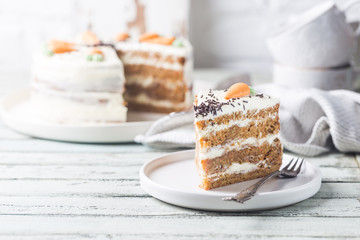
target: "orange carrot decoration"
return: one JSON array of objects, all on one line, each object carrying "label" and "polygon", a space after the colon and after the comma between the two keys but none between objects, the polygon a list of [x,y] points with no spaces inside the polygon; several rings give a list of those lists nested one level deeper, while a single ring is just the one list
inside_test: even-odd
[{"label": "orange carrot decoration", "polygon": [[67,42],[58,40],[50,40],[48,44],[48,49],[54,53],[64,53],[74,51],[76,51],[77,50],[73,48],[75,44]]},{"label": "orange carrot decoration", "polygon": [[171,45],[175,39],[175,37],[156,37],[158,38],[153,38],[145,40],[145,42],[147,42],[155,44],[167,45]]},{"label": "orange carrot decoration", "polygon": [[141,35],[139,39],[140,42],[150,39],[159,37],[159,35],[155,33],[145,33]]},{"label": "orange carrot decoration", "polygon": [[129,34],[127,33],[118,33],[115,38],[115,40],[119,42],[119,41],[123,41],[127,39],[128,37],[129,39]]},{"label": "orange carrot decoration", "polygon": [[233,85],[232,85],[227,91],[225,95],[225,99],[236,98],[237,98],[250,95],[251,91],[250,88],[247,84],[243,83],[237,83]]},{"label": "orange carrot decoration", "polygon": [[104,56],[103,52],[99,49],[99,48],[96,47],[92,48],[92,49],[90,53],[90,55],[100,54],[100,55]]},{"label": "orange carrot decoration", "polygon": [[96,35],[92,32],[91,31],[88,31],[84,32],[81,36],[81,40],[84,44],[88,44],[93,45],[91,44],[96,44],[100,43],[100,41]]}]

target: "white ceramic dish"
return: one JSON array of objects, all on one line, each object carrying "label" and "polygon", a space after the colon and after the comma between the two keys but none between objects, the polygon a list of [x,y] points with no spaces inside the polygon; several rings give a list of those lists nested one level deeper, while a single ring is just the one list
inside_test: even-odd
[{"label": "white ceramic dish", "polygon": [[38,118],[32,114],[30,106],[30,90],[27,88],[16,91],[4,97],[1,102],[0,107],[3,122],[9,127],[14,130],[21,133],[35,137],[53,140],[88,143],[105,143],[128,142],[133,142],[136,135],[145,133],[155,120],[165,115],[163,114],[142,113],[128,112],[128,122],[113,124],[92,124],[80,125],[58,124],[49,123]]},{"label": "white ceramic dish", "polygon": [[343,67],[326,69],[314,69],[298,68],[287,66],[281,64],[275,63],[273,66],[273,81],[278,84],[291,88],[295,89],[304,88],[317,88],[325,90],[343,89],[350,90],[354,90],[354,81],[359,75],[358,71],[354,69],[349,65]]},{"label": "white ceramic dish", "polygon": [[[158,199],[171,204],[183,207],[202,210],[219,211],[251,211],[277,208],[287,206],[304,200],[314,195],[320,189],[321,183],[321,173],[319,168],[306,161],[303,166],[301,173],[296,178],[288,179],[274,178],[260,188],[258,193],[251,199],[243,204],[233,202],[223,201],[221,197],[232,196],[241,190],[255,183],[258,179],[235,184],[228,186],[206,191],[198,187],[200,180],[196,170],[194,158],[195,150],[189,150],[174,153],[149,161],[140,169],[140,180],[142,188],[149,194]],[[283,165],[290,161],[290,155],[284,155]]]},{"label": "white ceramic dish", "polygon": [[[288,23],[286,27],[267,39],[267,44],[274,60],[282,64],[295,67],[316,68],[327,68],[340,66],[349,63],[356,46],[356,39],[359,35],[346,20],[344,12],[339,9],[333,1],[326,1],[315,6],[296,17],[292,22]],[[348,11],[354,4],[350,4],[345,11]],[[356,19],[358,23],[360,19]]]}]

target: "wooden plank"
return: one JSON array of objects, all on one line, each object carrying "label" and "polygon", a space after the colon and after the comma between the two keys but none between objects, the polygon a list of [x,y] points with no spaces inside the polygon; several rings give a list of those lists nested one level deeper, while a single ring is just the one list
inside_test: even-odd
[{"label": "wooden plank", "polygon": [[166,204],[153,198],[144,197],[125,197],[127,198],[119,197],[62,197],[34,196],[30,197],[6,196],[0,196],[0,215],[36,215],[79,216],[112,216],[114,217],[121,216],[189,216],[206,215],[241,216],[245,215],[250,216],[261,216],[314,217],[320,216],[325,217],[355,217],[360,218],[360,203],[358,199],[309,199],[300,203],[287,207],[271,211],[267,211],[246,213],[211,213],[200,211],[195,211]]},{"label": "wooden plank", "polygon": [[[348,168],[352,168],[350,167],[356,168],[358,167],[354,160],[354,154],[334,153],[330,153],[332,154],[326,154],[315,157],[301,157],[299,158],[304,158],[311,163],[320,167],[332,167],[341,168],[345,167]],[[290,153],[286,153],[295,158],[297,158],[300,157]]]},{"label": "wooden plank", "polygon": [[6,166],[0,165],[0,179],[53,179],[51,180],[60,179],[96,179],[103,180],[116,179],[120,180],[125,179],[138,179],[139,171],[139,166],[116,167],[110,166],[65,166],[57,165],[41,166],[25,166],[21,165],[13,166]]},{"label": "wooden plank", "polygon": [[[34,152],[24,153],[12,152],[0,153],[0,170],[2,173],[0,179],[45,179],[49,178],[54,179],[126,179],[138,179],[138,171],[145,162],[168,153],[158,150],[154,152],[151,150],[141,146],[135,145],[132,151],[136,151],[136,149],[141,149],[137,152],[128,152],[123,146],[124,153],[75,153],[71,152],[63,153],[40,153]],[[348,157],[330,157],[327,158],[327,164],[321,167],[324,181],[340,182],[360,182],[360,170],[354,162],[354,158]],[[348,162],[348,164],[339,164],[344,162]]]},{"label": "wooden plank", "polygon": [[164,152],[161,150],[145,147],[139,144],[131,143],[102,144],[86,144],[63,142],[59,142],[39,139],[35,139],[29,138],[31,139],[7,140],[1,140],[0,148],[0,152],[50,152],[54,153],[63,152],[72,152],[99,153],[127,153],[150,152]]},{"label": "wooden plank", "polygon": [[138,165],[140,166],[144,163],[150,160],[167,154],[167,152],[163,152],[159,151],[155,152],[140,152],[138,153],[55,153],[38,153],[30,152],[26,153],[12,152],[0,152],[0,165],[9,166],[35,166],[39,165],[44,166],[44,165],[75,166],[97,165],[106,166],[120,166],[125,167],[131,165]]},{"label": "wooden plank", "polygon": [[[115,179],[119,180],[128,179],[139,179],[139,170],[142,164],[131,164],[126,165],[129,161],[124,160],[125,164],[123,166],[120,160],[116,165],[71,165],[0,165],[0,179],[75,179],[82,180],[91,179],[106,179],[104,180]],[[330,167],[326,168],[322,168],[321,170],[323,177],[323,181],[328,182],[360,182],[360,169],[356,168],[339,168]]]},{"label": "wooden plank", "polygon": [[[107,164],[107,162],[115,163],[119,160],[123,161],[127,159],[134,161],[143,159],[148,160],[177,151],[178,150],[164,150],[149,148],[136,144],[117,144],[121,150],[125,150],[126,151],[110,152],[96,152],[92,151],[88,152],[74,152],[70,151],[58,152],[39,152],[35,151],[31,152],[12,152],[0,151],[0,164],[64,164],[87,164],[102,163]],[[349,168],[358,168],[354,155],[334,154],[327,157],[322,157],[318,159],[314,158],[308,159],[307,160],[320,167]],[[74,144],[68,143],[72,146],[71,148],[81,145],[85,149],[93,147],[99,147],[108,146],[105,144],[98,145],[94,144]],[[48,141],[54,144],[68,144],[66,143],[54,142]],[[0,141],[0,145],[4,145],[4,141]],[[126,150],[126,146],[133,149]]]},{"label": "wooden plank", "polygon": [[0,240],[27,240],[31,239],[42,240],[60,240],[67,239],[69,240],[74,239],[78,240],[101,239],[107,239],[111,240],[122,239],[132,240],[147,239],[166,240],[171,239],[186,240],[203,239],[216,238],[214,239],[232,240],[245,239],[243,240],[254,239],[275,239],[275,240],[279,239],[302,240],[325,239],[339,239],[339,237],[347,238],[351,238],[353,237],[340,235],[334,236],[318,237],[320,236],[286,236],[288,235],[280,236],[276,235],[274,232],[273,235],[268,235],[262,234],[261,236],[258,234],[255,235],[242,233],[241,236],[236,236],[236,234],[229,233],[225,234],[211,234],[211,236],[204,234],[203,235],[197,234],[189,234],[181,235],[184,233],[160,234],[148,234],[139,232],[132,234],[107,234],[103,233],[97,234],[52,234],[38,235],[40,234],[32,235],[6,235],[0,236]]},{"label": "wooden plank", "polygon": [[[0,196],[17,196],[30,197],[37,196],[60,197],[150,197],[142,190],[138,179],[132,180],[92,180],[86,179],[75,180],[71,179],[49,180],[0,180]],[[358,198],[360,191],[360,183],[323,183],[318,193],[312,198],[324,199],[335,198]]]},{"label": "wooden plank", "polygon": [[293,238],[297,239],[312,238],[327,238],[337,239],[342,237],[347,238],[358,238],[360,233],[359,226],[360,222],[359,218],[341,218],[313,217],[305,218],[293,217],[233,216],[199,216],[179,218],[177,216],[161,217],[98,217],[94,218],[89,216],[79,217],[39,216],[28,216],[19,215],[15,216],[0,216],[0,233],[3,237],[10,236],[24,235],[37,237],[39,235],[54,235],[59,237],[68,235],[86,237],[92,238],[98,236],[106,236],[110,239],[117,236],[127,240],[128,238],[141,239],[147,238],[154,239],[172,239],[176,238],[185,239],[234,239],[265,238],[269,237],[273,238]]},{"label": "wooden plank", "polygon": [[342,198],[355,198],[355,199],[360,197],[360,183],[344,183],[346,182],[338,183],[328,183],[324,183],[323,182],[319,191],[313,198],[331,199]]},{"label": "wooden plank", "polygon": [[358,168],[360,168],[360,155],[358,154],[356,155],[355,156],[355,161]]},{"label": "wooden plank", "polygon": [[102,198],[107,197],[150,197],[141,188],[138,180],[104,180],[100,179],[90,180],[85,180],[79,179],[81,180],[0,180],[0,196],[17,196],[32,197],[37,196],[50,197],[98,197]]},{"label": "wooden plank", "polygon": [[323,182],[360,182],[360,169],[358,168],[344,168],[328,167],[325,167],[321,168],[322,178],[323,176]]}]

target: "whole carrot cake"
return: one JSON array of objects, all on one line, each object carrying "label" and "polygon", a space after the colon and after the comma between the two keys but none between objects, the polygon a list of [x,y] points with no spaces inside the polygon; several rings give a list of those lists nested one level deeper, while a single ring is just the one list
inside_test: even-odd
[{"label": "whole carrot cake", "polygon": [[115,39],[109,43],[102,42],[93,31],[86,31],[78,36],[75,42],[68,42],[57,40],[52,40],[46,43],[43,49],[36,52],[33,63],[31,84],[32,88],[32,104],[34,112],[43,119],[51,122],[60,123],[116,123],[126,121],[127,110],[137,111],[158,112],[166,113],[190,110],[192,101],[192,72],[193,66],[191,45],[187,40],[173,37],[166,37],[153,33],[146,33],[138,38],[134,38],[125,33],[118,34]]},{"label": "whole carrot cake", "polygon": [[279,169],[282,162],[282,146],[278,137],[280,128],[278,112],[279,108],[279,99],[255,92],[252,88],[243,83],[237,83],[228,89],[219,91],[212,90],[202,91],[196,96],[194,104],[195,116],[196,148],[196,164],[201,180],[200,187],[207,190],[239,182],[261,177]]}]

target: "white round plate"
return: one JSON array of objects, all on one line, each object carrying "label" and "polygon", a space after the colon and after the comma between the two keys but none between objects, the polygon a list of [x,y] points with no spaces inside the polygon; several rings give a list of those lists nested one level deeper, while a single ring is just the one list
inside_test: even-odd
[{"label": "white round plate", "polygon": [[128,112],[128,122],[122,123],[100,124],[85,124],[81,125],[59,124],[49,123],[36,117],[31,110],[30,103],[30,89],[26,88],[12,93],[3,98],[0,105],[0,109],[3,121],[7,126],[16,131],[24,134],[40,138],[64,141],[88,143],[105,143],[128,142],[133,142],[136,135],[145,133],[155,120],[166,115],[164,114],[160,114],[133,112]]},{"label": "white round plate", "polygon": [[[223,201],[222,198],[235,195],[242,190],[258,181],[258,179],[252,180],[206,191],[198,187],[200,180],[196,169],[194,157],[196,151],[192,150],[173,153],[147,162],[140,170],[140,180],[142,188],[149,194],[158,199],[171,204],[183,207],[202,210],[219,211],[250,211],[270,209],[282,207],[302,201],[314,195],[320,189],[321,183],[321,173],[319,168],[306,161],[304,162],[301,173],[295,178],[275,178],[266,183],[262,186],[254,197],[243,204],[231,201]],[[284,154],[283,165],[289,162],[291,157],[288,155]]]}]

